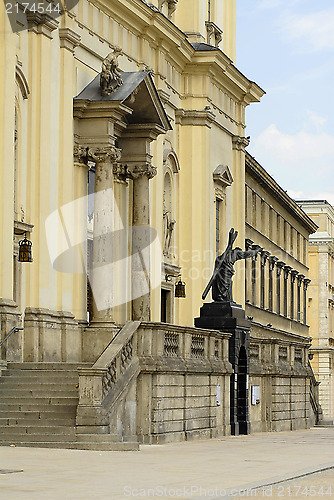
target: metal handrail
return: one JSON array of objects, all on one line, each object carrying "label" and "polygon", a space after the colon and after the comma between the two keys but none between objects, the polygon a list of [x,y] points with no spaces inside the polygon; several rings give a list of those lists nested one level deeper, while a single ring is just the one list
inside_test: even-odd
[{"label": "metal handrail", "polygon": [[1,348],[1,346],[9,337],[13,332],[14,334],[14,331],[23,330],[23,327],[13,327],[11,330],[3,340],[1,341],[0,346]]}]

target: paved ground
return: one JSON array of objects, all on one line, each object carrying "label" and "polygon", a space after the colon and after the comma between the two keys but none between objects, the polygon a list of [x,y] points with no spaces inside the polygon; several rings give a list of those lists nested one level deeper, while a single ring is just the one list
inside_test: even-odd
[{"label": "paved ground", "polygon": [[[0,447],[0,500],[58,499],[63,500],[121,500],[127,498],[198,499],[243,498],[297,498],[316,497],[326,499],[334,496],[334,428],[314,428],[306,431],[259,434],[213,440],[154,446],[142,446],[140,452],[108,452],[8,447]],[[324,471],[320,474],[313,474],[317,471]]]}]

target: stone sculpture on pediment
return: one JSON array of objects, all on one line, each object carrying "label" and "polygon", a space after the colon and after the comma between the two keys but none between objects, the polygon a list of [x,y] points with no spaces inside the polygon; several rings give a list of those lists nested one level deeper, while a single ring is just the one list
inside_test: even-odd
[{"label": "stone sculpture on pediment", "polygon": [[103,61],[102,65],[102,69],[100,77],[100,82],[101,92],[103,96],[108,96],[112,93],[123,84],[121,73],[118,62],[118,58],[122,52],[122,51],[119,47],[115,47],[113,52],[109,53]]}]

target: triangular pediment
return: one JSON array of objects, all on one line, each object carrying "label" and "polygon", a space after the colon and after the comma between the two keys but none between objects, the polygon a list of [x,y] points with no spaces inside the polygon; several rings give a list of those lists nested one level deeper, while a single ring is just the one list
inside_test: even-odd
[{"label": "triangular pediment", "polygon": [[226,165],[219,165],[215,170],[213,173],[213,178],[216,183],[223,187],[225,187],[230,186],[233,182],[233,178],[230,170],[228,166]]},{"label": "triangular pediment", "polygon": [[74,99],[75,103],[82,101],[88,101],[96,103],[101,102],[106,109],[106,103],[109,102],[115,105],[115,103],[123,104],[133,111],[126,116],[126,121],[130,124],[141,124],[154,123],[166,130],[171,130],[171,126],[165,110],[159,96],[150,73],[145,71],[139,71],[137,72],[122,72],[121,75],[123,83],[113,92],[109,95],[103,95],[100,86],[100,75],[97,75]]}]

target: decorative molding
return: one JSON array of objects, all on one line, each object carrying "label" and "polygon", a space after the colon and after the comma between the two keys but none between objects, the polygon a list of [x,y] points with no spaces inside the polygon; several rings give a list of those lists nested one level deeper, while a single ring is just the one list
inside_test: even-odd
[{"label": "decorative molding", "polygon": [[250,144],[250,137],[243,137],[235,135],[235,136],[232,137],[232,149],[245,152],[245,148]]},{"label": "decorative molding", "polygon": [[55,20],[48,14],[41,14],[37,12],[27,11],[26,15],[27,19],[28,26],[28,30],[37,34],[42,34],[46,36],[51,39],[53,38],[52,33],[59,25],[59,21]]},{"label": "decorative molding", "polygon": [[159,0],[158,7],[160,11],[165,3],[169,4],[168,5],[168,19],[170,19],[177,7],[178,0]]},{"label": "decorative molding", "polygon": [[33,229],[34,225],[27,223],[22,221],[14,220],[14,234],[22,235],[23,232],[31,233]]},{"label": "decorative molding", "polygon": [[120,161],[122,151],[114,146],[110,145],[102,147],[92,147],[90,146],[86,149],[87,153],[87,157],[89,161],[93,161],[97,163],[102,163],[107,161],[112,162],[116,162]]},{"label": "decorative molding", "polygon": [[172,148],[166,148],[163,153],[163,163],[166,164],[169,156],[170,157],[173,158],[172,167],[173,174],[174,173],[178,173],[180,170],[180,166],[178,158],[175,152]]},{"label": "decorative molding", "polygon": [[[206,30],[207,38],[206,36],[207,44],[209,45],[213,45],[218,48],[221,41],[222,41],[223,37],[223,30],[220,29],[214,22],[210,21],[205,21]],[[214,39],[214,44],[211,43],[212,36]]]},{"label": "decorative molding", "polygon": [[131,179],[135,180],[143,176],[147,176],[149,178],[147,179],[152,179],[156,174],[157,176],[157,168],[148,163],[144,165],[136,165],[126,166],[126,176]]},{"label": "decorative molding", "polygon": [[60,28],[59,31],[60,48],[64,48],[68,50],[73,53],[74,53],[75,48],[79,45],[81,40],[81,36],[72,30],[68,28]]},{"label": "decorative molding", "polygon": [[189,110],[179,109],[175,111],[176,123],[183,125],[200,126],[206,126],[211,129],[212,124],[215,120],[216,116],[212,111],[206,110],[201,111],[197,110]]},{"label": "decorative molding", "polygon": [[28,97],[30,93],[28,82],[22,70],[18,64],[16,66],[16,78],[19,88],[20,88],[23,99],[28,99]]},{"label": "decorative molding", "polygon": [[233,178],[230,170],[228,166],[226,165],[220,165],[214,170],[213,175],[213,181],[222,187],[225,188],[233,183]]}]

